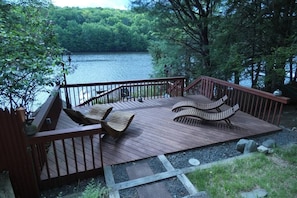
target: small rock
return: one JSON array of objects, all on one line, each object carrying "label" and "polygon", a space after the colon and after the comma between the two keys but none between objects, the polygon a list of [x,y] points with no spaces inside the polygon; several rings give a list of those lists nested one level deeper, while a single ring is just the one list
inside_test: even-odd
[{"label": "small rock", "polygon": [[267,148],[275,148],[276,146],[276,141],[272,139],[269,139],[265,141],[261,144]]},{"label": "small rock", "polygon": [[266,154],[269,152],[269,149],[266,147],[262,145],[258,147],[257,148],[258,152]]},{"label": "small rock", "polygon": [[243,153],[245,146],[248,142],[250,140],[245,139],[241,139],[237,142],[236,146],[236,150],[242,153]]},{"label": "small rock", "polygon": [[248,192],[242,192],[241,195],[242,198],[262,198],[267,197],[268,193],[265,189],[255,189],[255,190]]},{"label": "small rock", "polygon": [[258,146],[256,142],[253,140],[249,140],[245,146],[244,148],[244,152],[242,153],[247,154],[252,152],[256,152],[257,150],[257,146]]},{"label": "small rock", "polygon": [[188,160],[189,164],[190,164],[194,166],[196,166],[200,165],[200,161],[198,159],[192,158],[190,160],[189,158],[189,162]]},{"label": "small rock", "polygon": [[273,94],[273,95],[277,96],[281,96],[282,95],[282,91],[278,89],[274,91]]}]

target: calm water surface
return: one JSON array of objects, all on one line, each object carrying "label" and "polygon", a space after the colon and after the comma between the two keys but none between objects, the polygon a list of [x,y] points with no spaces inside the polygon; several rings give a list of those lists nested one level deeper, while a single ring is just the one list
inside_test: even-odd
[{"label": "calm water surface", "polygon": [[67,75],[67,83],[70,84],[84,83],[103,82],[116,81],[129,80],[148,79],[153,72],[152,65],[152,60],[151,56],[147,53],[113,53],[109,54],[77,54],[71,56],[72,64],[77,67],[74,73]]}]

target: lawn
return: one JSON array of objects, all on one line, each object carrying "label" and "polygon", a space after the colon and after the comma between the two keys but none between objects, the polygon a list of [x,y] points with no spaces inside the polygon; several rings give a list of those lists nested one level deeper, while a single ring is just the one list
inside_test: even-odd
[{"label": "lawn", "polygon": [[210,197],[229,197],[227,198],[236,197],[240,197],[240,192],[248,192],[260,188],[265,189],[268,193],[268,197],[272,198],[287,197],[297,197],[297,145],[288,147],[275,149],[274,153],[268,155],[257,153],[246,158],[236,160],[227,164],[215,165],[208,169],[198,170],[187,175],[189,178],[199,191],[206,191]]}]

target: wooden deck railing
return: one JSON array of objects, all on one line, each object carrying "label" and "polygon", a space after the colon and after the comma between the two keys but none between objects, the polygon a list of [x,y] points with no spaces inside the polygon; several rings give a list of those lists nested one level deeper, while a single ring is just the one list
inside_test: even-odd
[{"label": "wooden deck railing", "polygon": [[137,100],[140,96],[144,99],[150,99],[166,97],[179,96],[183,96],[184,86],[185,77],[172,77],[170,78],[163,78],[155,79],[139,80],[123,81],[100,83],[76,84],[69,84],[65,86],[61,86],[61,93],[62,99],[69,102],[71,106],[75,106],[90,105],[94,103],[109,103],[118,101],[133,100]]},{"label": "wooden deck railing", "polygon": [[102,173],[103,163],[101,137],[101,127],[99,124],[88,126],[71,128],[60,130],[55,130],[37,133],[34,137],[29,137],[27,143],[29,146],[34,164],[34,168],[39,185],[41,189],[58,186],[58,185],[86,177],[88,174],[93,176]]},{"label": "wooden deck railing", "polygon": [[210,99],[215,100],[222,97],[226,94],[228,95],[228,99],[226,103],[230,106],[232,106],[238,103],[240,107],[240,110],[253,116],[266,121],[275,125],[279,125],[281,116],[283,109],[283,105],[288,104],[289,98],[285,97],[281,97],[275,96],[273,94],[259,90],[245,87],[225,81],[205,76],[201,76],[185,88],[185,92],[189,94],[201,94],[205,96]]},{"label": "wooden deck railing", "polygon": [[[61,130],[55,130],[62,107],[62,101],[59,92],[59,87],[55,87],[48,99],[41,107],[32,123],[33,125],[37,126],[38,132],[33,136],[28,136],[25,144],[29,147],[28,152],[33,160],[33,167],[38,184],[41,189],[59,185],[61,183],[75,180],[79,175],[79,178],[97,174],[102,171],[102,164],[101,133],[101,125],[96,125],[81,127],[77,127]],[[93,166],[89,168],[88,164],[93,164]],[[47,157],[52,156],[52,159]],[[82,165],[81,162],[85,162]]]}]

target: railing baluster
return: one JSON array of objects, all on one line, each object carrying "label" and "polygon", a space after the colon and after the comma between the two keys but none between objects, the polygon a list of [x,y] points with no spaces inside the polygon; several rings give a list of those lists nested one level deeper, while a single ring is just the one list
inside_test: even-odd
[{"label": "railing baluster", "polygon": [[72,145],[74,158],[75,166],[76,173],[78,173],[78,164],[76,152],[76,148],[74,138],[70,138],[72,139]]},{"label": "railing baluster", "polygon": [[285,106],[281,103],[279,103],[280,106],[278,115],[277,119],[276,123],[277,122],[278,125],[280,123],[281,115],[282,111],[283,113],[283,106]]},{"label": "railing baluster", "polygon": [[253,110],[255,107],[254,103],[255,101],[254,102],[255,98],[254,99],[255,95],[251,95],[250,93],[250,99],[251,97],[250,102],[251,106],[250,104],[250,109],[249,114],[252,115]]},{"label": "railing baluster", "polygon": [[90,136],[91,147],[91,151],[92,159],[93,169],[95,169],[95,160],[94,149],[93,136]]},{"label": "railing baluster", "polygon": [[57,154],[55,141],[53,141],[53,144],[54,158],[56,166],[57,176],[60,177],[61,176],[60,173],[59,163]]},{"label": "railing baluster", "polygon": [[260,104],[257,112],[258,116],[257,114],[255,117],[260,118],[263,107],[263,102],[264,100],[261,96],[260,100]]},{"label": "railing baluster", "polygon": [[68,160],[67,152],[65,144],[65,140],[64,139],[60,140],[62,141],[63,149],[64,157],[66,166],[66,170],[68,176],[69,175],[69,171]]},{"label": "railing baluster", "polygon": [[83,159],[84,163],[85,171],[87,171],[87,165],[86,158],[85,147],[84,140],[84,136],[82,136],[81,139],[82,147],[83,155]]},{"label": "railing baluster", "polygon": [[268,111],[268,115],[267,113],[268,116],[266,121],[270,122],[269,121],[271,116],[272,106],[272,100],[269,100],[270,103]]},{"label": "railing baluster", "polygon": [[[45,167],[47,175],[47,178],[50,179],[51,179],[51,176],[49,168],[48,158],[46,156],[45,161]],[[44,151],[45,151],[45,148],[44,143],[42,146]]]},{"label": "railing baluster", "polygon": [[274,102],[274,109],[272,117],[272,121],[270,122],[274,122],[276,115],[276,111],[277,113],[278,106],[276,102]]}]

